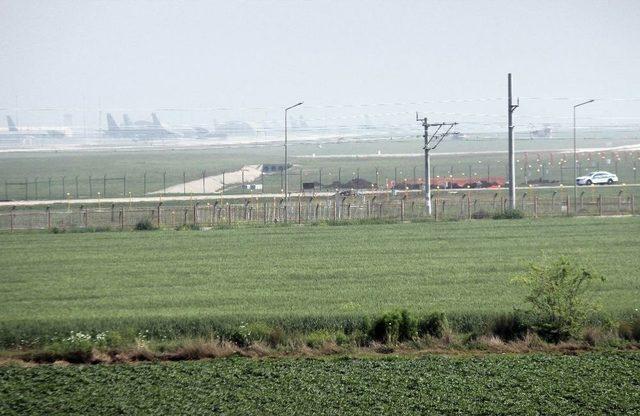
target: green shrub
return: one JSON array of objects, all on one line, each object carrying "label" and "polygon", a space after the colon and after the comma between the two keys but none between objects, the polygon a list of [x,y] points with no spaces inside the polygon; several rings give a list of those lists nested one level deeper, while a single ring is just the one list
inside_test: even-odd
[{"label": "green shrub", "polygon": [[399,335],[399,314],[392,313],[388,313],[374,320],[369,334],[372,339],[380,342],[393,343],[397,342]]},{"label": "green shrub", "polygon": [[199,225],[195,224],[184,224],[179,226],[178,226],[174,229],[177,231],[196,231],[201,230],[201,227]]},{"label": "green shrub", "polygon": [[306,336],[306,345],[312,348],[317,349],[321,347],[326,343],[334,340],[333,334],[328,331],[314,331]]},{"label": "green shrub", "polygon": [[335,341],[337,345],[341,346],[345,346],[349,344],[350,341],[348,336],[343,332],[339,331],[341,332],[336,333],[335,337]]},{"label": "green shrub", "polygon": [[76,364],[91,362],[93,356],[92,352],[94,345],[91,335],[72,332],[68,338],[60,339],[48,345],[43,349],[29,355],[27,358],[32,361],[44,363],[50,363],[61,360]]},{"label": "green shrub", "polygon": [[148,219],[142,219],[136,223],[135,230],[142,231],[150,230],[154,230],[156,228],[152,222]]},{"label": "green shrub", "polygon": [[479,210],[472,213],[471,216],[472,219],[480,219],[491,218],[492,216],[491,214],[484,210]]},{"label": "green shrub", "polygon": [[621,322],[618,329],[618,333],[620,337],[626,340],[640,342],[640,315],[630,320]]},{"label": "green shrub", "polygon": [[443,336],[444,332],[448,326],[448,321],[444,313],[434,312],[422,318],[418,323],[418,335],[423,336],[427,335],[436,338],[440,338]]},{"label": "green shrub", "polygon": [[564,257],[551,262],[547,261],[539,265],[532,265],[529,272],[525,275],[515,279],[530,287],[530,292],[526,299],[532,306],[532,326],[541,337],[550,342],[557,342],[576,336],[587,320],[588,316],[596,312],[596,307],[586,299],[586,293],[591,282],[595,280],[604,281],[604,278],[582,266]]},{"label": "green shrub", "polygon": [[490,329],[492,334],[500,338],[504,341],[513,341],[517,339],[522,339],[527,333],[529,329],[529,326],[526,322],[526,320],[522,313],[515,311],[498,315],[493,321]]},{"label": "green shrub", "polygon": [[270,338],[272,334],[272,329],[267,325],[263,323],[241,323],[237,328],[232,329],[228,335],[229,339],[241,347],[245,347],[256,341],[263,341],[270,342]]},{"label": "green shrub", "polygon": [[499,220],[504,219],[521,219],[525,217],[525,216],[524,212],[518,209],[514,209],[508,208],[502,212],[493,215],[493,219]]},{"label": "green shrub", "polygon": [[417,335],[418,322],[405,310],[387,313],[380,317],[374,320],[370,333],[371,338],[379,342],[394,343],[414,339]]},{"label": "green shrub", "polygon": [[286,338],[284,330],[280,327],[274,327],[269,333],[266,341],[267,341],[270,346],[274,348],[278,346],[283,345],[285,342]]}]

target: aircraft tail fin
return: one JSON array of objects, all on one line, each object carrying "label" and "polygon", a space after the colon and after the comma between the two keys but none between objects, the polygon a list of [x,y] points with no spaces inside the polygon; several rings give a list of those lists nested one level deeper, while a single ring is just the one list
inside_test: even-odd
[{"label": "aircraft tail fin", "polygon": [[151,114],[153,122],[152,124],[155,126],[161,126],[161,124],[155,112]]},{"label": "aircraft tail fin", "polygon": [[132,126],[133,123],[131,121],[128,114],[123,114],[123,122],[125,126]]},{"label": "aircraft tail fin", "polygon": [[10,116],[6,116],[8,127],[9,131],[18,131],[18,130],[13,120]]},{"label": "aircraft tail fin", "polygon": [[111,131],[118,131],[119,129],[118,125],[117,124],[110,113],[107,113],[107,118],[108,130]]}]

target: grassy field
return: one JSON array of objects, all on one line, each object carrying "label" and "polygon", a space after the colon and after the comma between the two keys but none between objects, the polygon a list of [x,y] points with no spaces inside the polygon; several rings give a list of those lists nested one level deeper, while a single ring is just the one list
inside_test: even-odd
[{"label": "grassy field", "polygon": [[245,320],[281,321],[313,328],[327,326],[340,320],[404,307],[417,313],[437,311],[453,314],[490,314],[523,306],[524,289],[509,280],[546,254],[581,257],[594,265],[608,280],[594,292],[606,313],[623,314],[638,307],[640,258],[636,249],[640,244],[640,222],[637,217],[619,218],[566,218],[539,220],[450,222],[351,226],[270,227],[205,231],[170,231],[67,234],[30,233],[0,234],[0,333],[3,345],[73,330],[100,331],[127,328],[150,331],[159,337],[208,331],[215,324]]},{"label": "grassy field", "polygon": [[225,359],[209,361],[157,364],[99,366],[41,366],[30,368],[0,366],[0,414],[231,414],[235,415],[266,414],[469,414],[559,415],[576,414],[638,414],[640,410],[640,353],[601,354],[593,353],[578,356],[544,355],[457,357],[432,356],[420,359],[287,359],[271,360]]}]

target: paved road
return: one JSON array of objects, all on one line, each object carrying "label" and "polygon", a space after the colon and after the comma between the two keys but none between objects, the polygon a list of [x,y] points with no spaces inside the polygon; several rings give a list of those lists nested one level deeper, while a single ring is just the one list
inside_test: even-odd
[{"label": "paved road", "polygon": [[[0,207],[25,207],[46,206],[67,204],[74,205],[114,204],[143,203],[148,203],[192,201],[235,200],[251,199],[255,198],[260,199],[277,199],[284,198],[284,194],[280,193],[263,193],[248,194],[231,194],[183,195],[140,197],[133,197],[80,199],[30,200],[6,201],[0,201]],[[474,188],[470,189],[455,189],[439,190],[443,193],[462,192],[494,192],[498,190],[494,188]],[[290,198],[297,198],[301,195],[305,197],[315,196],[325,198],[335,196],[335,192],[326,192],[306,193],[291,193]],[[539,190],[573,189],[573,186],[543,186],[531,188]],[[640,184],[623,184],[618,185],[608,185],[595,188],[613,188],[640,187]],[[361,194],[370,195],[378,194],[385,195],[392,192],[384,189],[384,191],[362,191]],[[399,191],[399,193],[415,194],[422,192],[417,190],[411,190],[407,191]],[[526,190],[531,189],[530,187],[517,187],[518,190]],[[588,189],[591,187],[578,187],[578,189]]]}]

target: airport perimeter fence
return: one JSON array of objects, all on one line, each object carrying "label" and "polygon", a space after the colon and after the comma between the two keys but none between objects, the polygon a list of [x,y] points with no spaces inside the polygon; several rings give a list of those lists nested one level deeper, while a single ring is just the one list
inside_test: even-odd
[{"label": "airport perimeter fence", "polygon": [[[284,189],[284,170],[265,172],[253,180],[235,175],[231,170],[210,169],[192,170],[121,172],[93,174],[18,178],[10,176],[0,177],[0,200],[46,200],[100,198],[159,195],[182,195],[216,193],[237,194],[264,193],[278,193]],[[392,182],[398,188],[415,185],[422,180],[422,167],[415,165],[375,165],[368,160],[361,163],[347,166],[332,165],[305,168],[293,167],[287,170],[290,190],[302,190],[305,184],[313,184],[316,191],[340,188],[387,189]],[[472,165],[431,164],[431,179],[446,182],[450,180],[466,183],[492,182],[501,176],[503,182],[506,175],[504,164],[484,160]],[[534,164],[519,163],[517,172],[520,186],[532,185],[573,185],[573,169],[567,164],[548,159]],[[602,169],[611,171],[619,176],[620,184],[638,184],[640,168],[640,155],[632,153],[630,159],[615,160],[609,164],[583,160],[578,167],[579,174]],[[214,189],[210,176],[218,176],[222,186]],[[253,189],[247,189],[246,185],[253,185]]]},{"label": "airport perimeter fence", "polygon": [[[234,202],[218,201],[214,200],[179,206],[165,206],[161,203],[153,206],[112,205],[104,208],[88,207],[47,208],[42,210],[24,210],[14,209],[0,213],[0,230],[10,231],[27,230],[81,230],[104,229],[123,230],[134,229],[141,221],[158,228],[199,227],[208,227],[257,224],[292,223],[345,222],[359,220],[382,220],[397,221],[428,220],[439,221],[490,218],[507,210],[508,201],[504,192],[497,192],[492,195],[479,195],[472,192],[448,193],[435,192],[432,201],[433,213],[429,217],[425,210],[425,200],[419,194],[338,196],[320,198],[307,196],[290,198],[287,204],[283,199],[250,198]],[[547,197],[524,193],[518,196],[517,207],[529,218],[580,215],[594,216],[601,215],[633,215],[637,213],[634,195],[605,196],[580,194],[575,207],[571,195],[559,193]]]}]

